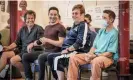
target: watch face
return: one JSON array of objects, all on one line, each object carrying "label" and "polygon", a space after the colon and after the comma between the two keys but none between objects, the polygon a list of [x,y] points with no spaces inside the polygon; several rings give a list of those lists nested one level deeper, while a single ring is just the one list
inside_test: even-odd
[{"label": "watch face", "polygon": [[0,47],[0,53],[3,49],[3,46],[1,44]]}]

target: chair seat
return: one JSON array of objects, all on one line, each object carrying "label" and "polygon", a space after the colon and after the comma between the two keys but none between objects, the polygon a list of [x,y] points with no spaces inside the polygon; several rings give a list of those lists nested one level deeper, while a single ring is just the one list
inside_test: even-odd
[{"label": "chair seat", "polygon": [[80,68],[82,69],[91,70],[91,64],[83,64],[85,65],[81,65]]},{"label": "chair seat", "polygon": [[35,60],[34,63],[31,64],[31,69],[33,73],[34,71],[37,72],[39,71],[39,67],[38,60]]}]

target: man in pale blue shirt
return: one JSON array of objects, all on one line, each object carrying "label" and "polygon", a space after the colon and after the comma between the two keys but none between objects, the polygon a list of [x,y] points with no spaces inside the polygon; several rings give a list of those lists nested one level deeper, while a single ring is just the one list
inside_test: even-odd
[{"label": "man in pale blue shirt", "polygon": [[72,56],[71,55],[69,60],[68,75],[67,80],[77,80],[78,78],[78,69],[79,65],[87,64],[87,63],[92,65],[91,70],[92,75],[91,76],[90,80],[100,80],[101,72],[101,68],[106,68],[113,64],[114,63],[118,60],[118,31],[114,28],[113,23],[115,19],[116,16],[114,12],[110,10],[104,10],[103,13],[103,17],[102,15],[103,20],[103,24],[104,28],[101,29],[98,33],[94,41],[92,48],[90,50],[87,54],[77,54]]}]

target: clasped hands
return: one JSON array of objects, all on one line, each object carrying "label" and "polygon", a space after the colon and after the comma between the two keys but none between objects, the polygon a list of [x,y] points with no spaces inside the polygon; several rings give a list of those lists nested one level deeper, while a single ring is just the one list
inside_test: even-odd
[{"label": "clasped hands", "polygon": [[9,46],[3,46],[3,51],[7,51],[11,50]]},{"label": "clasped hands", "polygon": [[95,54],[91,53],[86,53],[85,55],[85,59],[87,62],[92,60],[97,56]]}]

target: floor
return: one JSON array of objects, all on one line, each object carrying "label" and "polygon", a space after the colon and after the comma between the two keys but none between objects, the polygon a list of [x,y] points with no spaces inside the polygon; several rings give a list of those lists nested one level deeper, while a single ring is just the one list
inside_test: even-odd
[{"label": "floor", "polygon": [[[90,75],[91,74],[90,71],[85,71],[81,73],[81,75],[82,77],[81,77],[81,80],[89,80]],[[117,78],[114,72],[109,72],[109,76],[108,77],[103,77],[103,79],[102,80],[117,80]],[[26,80],[22,78],[18,78],[18,79],[12,79],[12,80]],[[9,79],[0,79],[0,80],[9,80]],[[36,80],[37,80],[38,76],[36,75]],[[53,78],[51,80],[55,80]],[[47,80],[47,79],[44,79]],[[46,77],[46,78],[48,78]],[[133,79],[133,78],[132,78]]]},{"label": "floor", "polygon": [[[106,77],[102,77],[102,80],[117,80],[117,76],[116,76],[115,72],[111,71],[112,72],[107,72],[110,74]],[[89,80],[89,78],[91,74],[91,72],[87,70],[88,71],[83,71],[81,74],[81,80]],[[19,78],[17,79],[11,79],[14,80],[26,80],[23,78]],[[38,80],[38,73],[36,73],[36,79],[34,80]],[[130,80],[133,80],[133,73],[132,75]],[[11,80],[9,79],[0,79],[1,80]],[[47,76],[45,76],[46,79],[44,80],[47,80]],[[55,80],[51,77],[52,79],[50,80]]]}]

